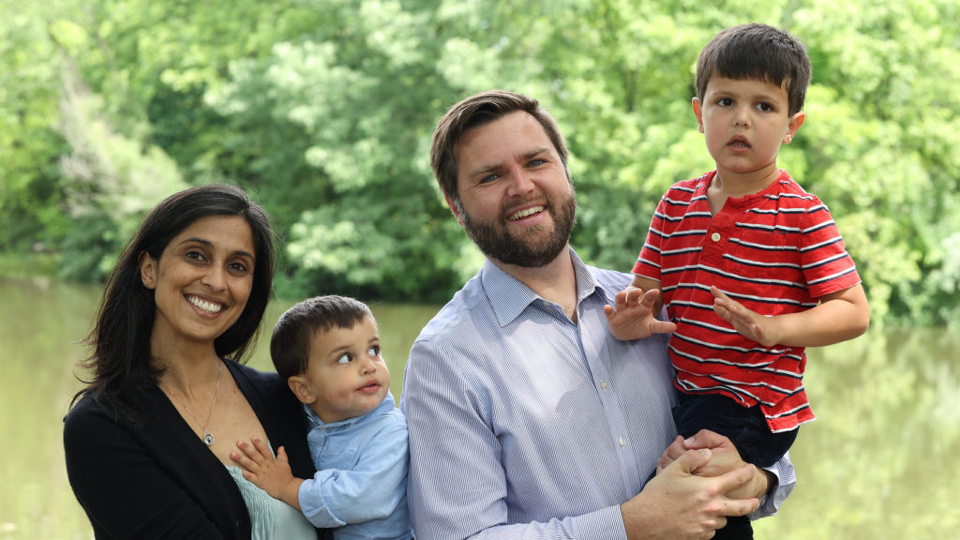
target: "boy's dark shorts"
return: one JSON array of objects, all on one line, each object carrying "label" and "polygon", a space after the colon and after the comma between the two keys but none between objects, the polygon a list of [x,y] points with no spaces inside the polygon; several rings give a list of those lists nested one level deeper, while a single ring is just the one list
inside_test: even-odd
[{"label": "boy's dark shorts", "polygon": [[[685,438],[692,436],[702,429],[708,429],[725,436],[733,443],[743,460],[759,467],[768,467],[780,460],[794,442],[798,433],[798,429],[777,433],[771,433],[759,405],[747,408],[741,406],[731,398],[721,394],[709,394],[689,395],[678,391],[679,404],[672,410],[678,431]],[[724,528],[717,530],[713,540],[753,540],[753,531],[749,519],[745,516],[727,517],[727,524]]]},{"label": "boy's dark shorts", "polygon": [[759,467],[770,467],[781,459],[796,439],[799,429],[776,433],[771,432],[759,406],[747,408],[740,405],[731,398],[720,394],[709,394],[691,395],[679,392],[679,404],[674,408],[673,413],[678,432],[685,438],[695,435],[700,429],[707,429],[725,436],[733,443],[743,460]]}]

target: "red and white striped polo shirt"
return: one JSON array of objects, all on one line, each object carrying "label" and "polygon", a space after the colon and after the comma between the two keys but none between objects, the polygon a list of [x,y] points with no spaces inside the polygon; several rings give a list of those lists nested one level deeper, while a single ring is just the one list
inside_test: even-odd
[{"label": "red and white striped polo shirt", "polygon": [[674,184],[660,200],[633,274],[660,281],[669,316],[678,326],[670,341],[669,352],[677,374],[674,385],[685,393],[724,393],[748,408],[759,403],[772,432],[789,430],[814,419],[802,382],[806,359],[803,348],[780,346],[766,348],[744,337],[713,311],[712,284],[746,307],[763,315],[778,315],[806,310],[817,305],[819,297],[849,288],[860,282],[854,263],[845,250],[843,240],[826,206],[815,196],[806,192],[782,170],[779,179],[757,194],[729,200],[716,216],[711,215],[706,190],[716,170],[699,178]]}]

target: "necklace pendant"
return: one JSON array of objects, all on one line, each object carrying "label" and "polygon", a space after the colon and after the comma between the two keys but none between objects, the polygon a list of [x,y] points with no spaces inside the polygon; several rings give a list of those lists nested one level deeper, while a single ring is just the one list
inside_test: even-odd
[{"label": "necklace pendant", "polygon": [[213,434],[209,432],[205,432],[203,436],[203,442],[208,446],[212,446],[215,442],[215,438]]}]

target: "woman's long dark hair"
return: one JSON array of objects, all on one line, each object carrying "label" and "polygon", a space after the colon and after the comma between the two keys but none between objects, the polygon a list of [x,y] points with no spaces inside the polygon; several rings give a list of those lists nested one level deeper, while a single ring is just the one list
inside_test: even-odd
[{"label": "woman's long dark hair", "polygon": [[214,341],[217,355],[243,362],[256,344],[262,318],[272,293],[272,285],[276,262],[273,231],[267,214],[239,188],[227,185],[206,185],[175,193],[160,203],[146,216],[135,235],[126,246],[107,280],[94,327],[83,342],[93,348],[92,354],[80,363],[93,373],[87,386],[74,396],[71,406],[87,394],[116,412],[135,419],[139,417],[135,394],[153,385],[160,372],[151,365],[150,338],[156,311],[154,291],[146,288],[141,280],[140,261],[144,253],[158,261],[170,241],[197,220],[211,216],[241,216],[249,223],[252,233],[255,257],[252,291],[243,312],[235,323]]}]

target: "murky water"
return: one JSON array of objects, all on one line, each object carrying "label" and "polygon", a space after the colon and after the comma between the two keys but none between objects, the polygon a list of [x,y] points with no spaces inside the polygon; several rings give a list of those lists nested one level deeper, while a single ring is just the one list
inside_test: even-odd
[{"label": "murky water", "polygon": [[[801,481],[779,516],[754,523],[757,539],[904,539],[960,538],[960,511],[956,487],[960,479],[960,345],[960,334],[939,329],[875,332],[854,341],[811,351],[806,384],[818,420],[803,427],[792,454]],[[0,463],[0,540],[92,538],[91,528],[67,484],[61,439],[62,419],[72,395],[80,388],[74,363],[86,352],[77,342],[89,329],[100,291],[95,287],[0,281],[0,441],[5,442]],[[418,306],[374,306],[393,379],[392,392],[400,397],[402,369],[411,342],[436,309]],[[251,366],[271,370],[267,347],[270,332],[265,332]],[[267,316],[268,329],[289,303],[273,304]]]}]

